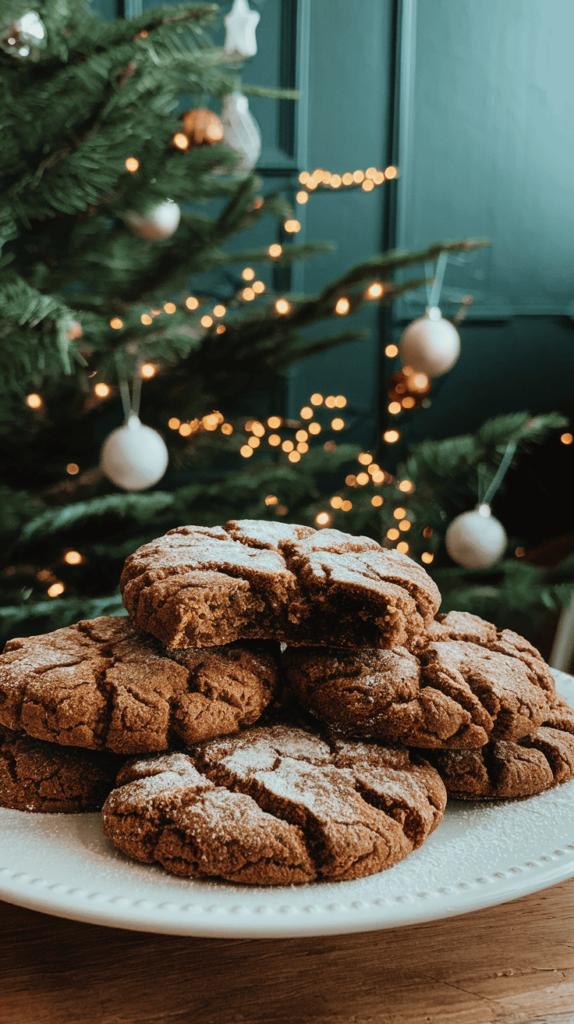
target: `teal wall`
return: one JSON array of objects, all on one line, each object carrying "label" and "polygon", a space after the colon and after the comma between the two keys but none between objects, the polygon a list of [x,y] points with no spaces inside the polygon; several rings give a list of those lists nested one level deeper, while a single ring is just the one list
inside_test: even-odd
[{"label": "teal wall", "polygon": [[[405,446],[427,436],[439,437],[474,429],[488,416],[527,407],[534,413],[557,408],[574,412],[574,282],[572,259],[574,207],[574,62],[571,57],[574,7],[570,0],[350,0],[250,0],[262,15],[258,31],[259,52],[243,73],[247,82],[300,87],[299,103],[252,100],[250,105],[262,128],[264,147],[259,167],[266,190],[279,188],[294,197],[299,172],[317,165],[334,172],[399,163],[402,177],[370,194],[354,191],[315,195],[298,212],[304,238],[333,240],[337,251],[295,267],[291,286],[311,293],[352,263],[389,246],[417,248],[439,239],[473,236],[489,237],[492,248],[448,265],[442,304],[447,316],[455,311],[461,296],[470,292],[476,299],[461,330],[462,356],[453,371],[436,385],[430,408],[405,415],[401,425]],[[354,435],[367,445],[376,444],[386,408],[386,380],[398,365],[380,356],[382,342],[398,339],[404,324],[424,310],[424,294],[395,306],[391,320],[369,309],[351,322],[369,331],[368,340],[349,344],[294,367],[288,381],[286,408],[293,415],[314,391],[347,394],[354,415]],[[555,443],[546,461],[555,478],[564,477],[563,459],[573,455]],[[100,0],[95,4],[109,17],[112,0]],[[257,230],[262,241],[269,243],[268,223]],[[401,451],[397,446],[385,456],[387,463]],[[331,326],[345,328],[352,325],[339,319]],[[132,11],[140,0],[124,0]]]}]

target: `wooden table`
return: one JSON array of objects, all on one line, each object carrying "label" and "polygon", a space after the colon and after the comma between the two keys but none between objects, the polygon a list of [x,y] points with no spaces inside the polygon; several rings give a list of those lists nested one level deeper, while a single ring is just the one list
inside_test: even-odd
[{"label": "wooden table", "polygon": [[254,941],[199,939],[118,930],[59,919],[0,902],[0,1021],[4,1024],[268,1024],[535,1024],[574,1024],[574,879],[546,890],[497,907],[438,922],[386,931],[317,938]]}]

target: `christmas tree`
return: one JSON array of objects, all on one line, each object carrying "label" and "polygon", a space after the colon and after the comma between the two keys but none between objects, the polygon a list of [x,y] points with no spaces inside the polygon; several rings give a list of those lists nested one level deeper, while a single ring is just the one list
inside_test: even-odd
[{"label": "christmas tree", "polygon": [[[397,282],[396,272],[485,243],[468,241],[439,243],[419,253],[390,252],[366,260],[310,296],[285,292],[285,267],[329,248],[325,243],[295,244],[298,222],[283,195],[265,195],[253,167],[258,141],[246,98],[252,94],[296,99],[295,94],[250,87],[239,76],[251,42],[215,47],[208,36],[219,15],[216,5],[188,3],[157,8],[131,19],[103,22],[80,0],[44,0],[32,14],[23,2],[3,4],[0,26],[2,165],[0,316],[2,326],[0,420],[4,434],[1,530],[5,549],[0,617],[3,636],[46,631],[80,618],[123,611],[116,585],[124,558],[140,544],[183,522],[214,524],[230,518],[277,518],[368,534],[423,560],[430,570],[447,521],[471,500],[480,474],[493,478],[505,451],[539,441],[563,422],[559,417],[511,416],[486,424],[478,436],[423,443],[400,463],[392,456],[401,432],[391,424],[364,449],[344,442],[350,410],[344,395],[312,394],[297,419],[285,419],[280,375],[294,362],[359,336],[359,332],[327,326],[324,336],[309,338],[304,331],[311,324],[353,315],[365,302],[385,306],[422,283],[420,275]],[[401,410],[416,409],[430,387],[429,376],[405,366],[392,385]],[[393,166],[341,184],[369,191],[398,176]],[[269,245],[242,248],[241,235],[267,216]],[[559,600],[561,582],[539,578],[537,602]],[[480,609],[467,588],[460,601],[476,610],[489,610],[483,585]],[[323,187],[320,175],[307,174],[302,183],[308,191]],[[460,572],[442,578],[448,601],[449,578],[460,591]]]}]

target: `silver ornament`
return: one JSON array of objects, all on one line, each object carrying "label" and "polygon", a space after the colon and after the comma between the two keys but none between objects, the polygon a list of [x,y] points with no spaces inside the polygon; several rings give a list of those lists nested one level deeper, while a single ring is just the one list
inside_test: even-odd
[{"label": "silver ornament", "polygon": [[143,214],[130,210],[123,215],[124,221],[131,231],[139,237],[148,240],[161,240],[169,237],[176,231],[180,221],[180,207],[170,199],[166,201]]},{"label": "silver ornament", "polygon": [[140,491],[152,486],[162,478],[168,465],[168,452],[164,441],[156,431],[142,424],[138,416],[132,413],[125,424],[112,432],[105,441],[102,447],[100,459],[100,467],[104,473],[114,484],[128,491]]},{"label": "silver ornament", "polygon": [[30,11],[14,22],[8,31],[4,32],[0,41],[1,48],[19,58],[27,58],[41,47],[45,43],[46,33],[45,28],[37,13]]},{"label": "silver ornament", "polygon": [[504,553],[507,543],[507,536],[503,525],[492,515],[488,504],[481,504],[473,510],[455,517],[447,528],[445,539],[447,551],[451,558],[460,565],[469,569],[485,569],[494,565]]}]

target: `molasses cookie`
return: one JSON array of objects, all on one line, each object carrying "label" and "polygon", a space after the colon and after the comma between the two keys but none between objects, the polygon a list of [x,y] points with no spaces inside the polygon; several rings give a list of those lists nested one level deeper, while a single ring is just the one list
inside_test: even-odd
[{"label": "molasses cookie", "polygon": [[230,521],[223,527],[183,526],[142,547],[126,560],[120,583],[124,604],[137,626],[155,635],[170,648],[203,647],[244,638],[272,638],[294,644],[333,644],[354,648],[386,648],[409,642],[430,625],[441,601],[439,590],[423,568],[406,556],[365,537],[355,537],[333,530],[316,531],[309,527],[255,520]]},{"label": "molasses cookie", "polygon": [[0,722],[12,730],[22,730],[34,737],[62,744],[96,749],[103,748],[126,754],[156,751],[225,733],[231,733],[256,721],[271,700],[278,680],[278,645],[270,642],[246,643],[170,654],[151,636],[142,633],[125,617],[109,617],[83,621],[41,636],[10,640],[0,658]]},{"label": "molasses cookie", "polygon": [[176,875],[223,878],[231,882],[262,885],[303,883],[318,879],[341,880],[365,876],[392,866],[421,844],[442,818],[447,795],[437,772],[421,757],[402,749],[383,748],[376,745],[323,740],[313,733],[294,726],[253,727],[237,736],[203,742],[185,752],[135,760],[124,766],[102,812],[104,834],[125,854],[146,863],[158,862]]},{"label": "molasses cookie", "polygon": [[113,785],[122,759],[114,755],[105,753],[97,754],[80,749],[67,749],[19,734],[0,726],[0,807],[39,813],[74,813],[100,810]]},{"label": "molasses cookie", "polygon": [[426,753],[443,779],[449,796],[459,799],[472,800],[493,798],[506,799],[529,796],[543,791],[574,778],[574,711],[560,697],[556,697],[554,706],[542,725],[531,734],[522,738],[518,742],[494,741],[476,750],[437,750]]},{"label": "molasses cookie", "polygon": [[449,613],[433,625],[425,637],[418,638],[410,651],[402,647],[386,650],[352,651],[334,648],[288,648],[283,657],[285,674],[290,687],[306,709],[337,730],[348,735],[425,748],[480,748],[489,740],[515,741],[535,731],[546,719],[555,695],[553,676],[538,652],[525,639],[507,630],[501,631],[475,616],[464,613]]}]

